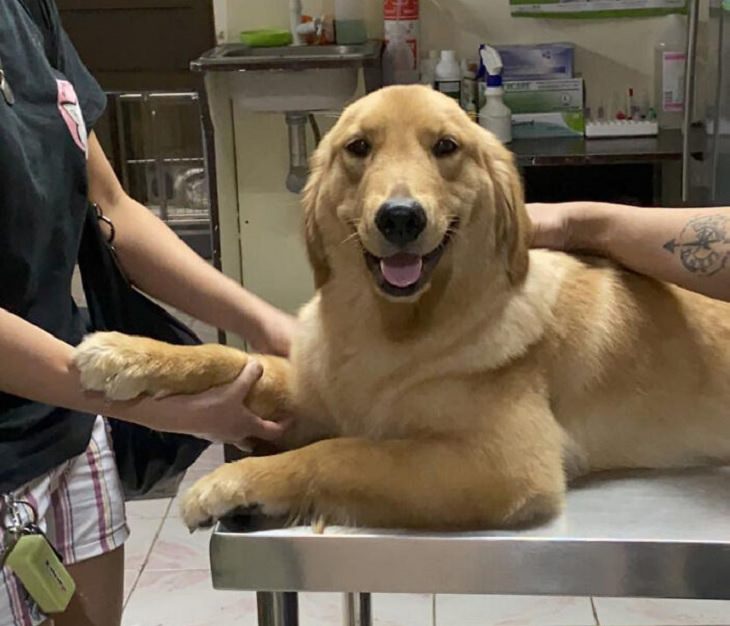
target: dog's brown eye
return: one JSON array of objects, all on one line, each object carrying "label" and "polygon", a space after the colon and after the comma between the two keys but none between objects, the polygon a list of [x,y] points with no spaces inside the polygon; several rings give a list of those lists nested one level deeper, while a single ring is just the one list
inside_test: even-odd
[{"label": "dog's brown eye", "polygon": [[347,144],[346,149],[349,153],[355,156],[360,158],[364,158],[368,156],[371,150],[371,146],[366,140],[362,139],[357,139]]},{"label": "dog's brown eye", "polygon": [[453,139],[446,137],[439,139],[433,147],[432,151],[434,155],[438,158],[448,156],[452,154],[457,151],[459,147],[457,143]]}]

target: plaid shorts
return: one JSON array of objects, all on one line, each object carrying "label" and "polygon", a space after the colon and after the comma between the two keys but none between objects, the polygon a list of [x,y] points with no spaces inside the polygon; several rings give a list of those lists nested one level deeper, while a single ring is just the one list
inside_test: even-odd
[{"label": "plaid shorts", "polygon": [[[50,473],[31,482],[13,494],[17,499],[29,502],[38,512],[39,524],[62,557],[66,566],[107,553],[123,545],[129,534],[126,522],[124,502],[106,422],[102,417],[97,417],[89,444],[85,452],[61,465]],[[47,619],[28,596],[22,585],[8,569],[4,568],[0,573],[0,626],[36,626]],[[3,537],[0,529],[0,545],[4,545]]]}]

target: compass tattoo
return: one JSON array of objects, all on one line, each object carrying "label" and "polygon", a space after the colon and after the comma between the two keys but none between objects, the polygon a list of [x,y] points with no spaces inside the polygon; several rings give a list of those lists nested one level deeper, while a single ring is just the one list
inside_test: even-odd
[{"label": "compass tattoo", "polygon": [[714,215],[695,218],[689,221],[682,230],[677,238],[670,240],[662,247],[672,254],[678,253],[681,262],[686,270],[695,274],[706,276],[712,276],[725,267],[730,254],[730,238],[728,234],[728,218],[721,215]]}]

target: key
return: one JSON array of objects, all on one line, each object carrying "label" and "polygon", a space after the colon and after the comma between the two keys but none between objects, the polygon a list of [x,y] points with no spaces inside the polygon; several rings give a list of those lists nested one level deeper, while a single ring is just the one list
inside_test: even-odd
[{"label": "key", "polygon": [[[64,612],[75,592],[75,583],[65,567],[59,554],[37,524],[37,515],[34,508],[27,503],[17,501],[5,496],[4,500],[11,524],[7,524],[6,520],[1,520],[5,527],[5,536],[10,538],[1,563],[13,572],[42,611],[48,614]],[[21,505],[28,507],[34,517],[28,522],[23,522],[18,509]]]},{"label": "key", "polygon": [[[9,495],[0,495],[0,530],[2,530],[3,540],[4,545],[0,554],[0,569],[4,568],[7,558],[19,539],[21,530],[24,524],[19,508],[16,503],[15,499]],[[37,516],[33,508],[34,520]]]},{"label": "key", "polygon": [[60,613],[65,611],[75,591],[75,583],[48,540],[43,534],[23,534],[17,541],[8,554],[5,560],[6,566],[16,575],[31,597],[46,614]]},{"label": "key", "polygon": [[7,531],[6,530],[4,538],[4,544],[5,544],[0,553],[0,570],[2,570],[5,566],[7,558],[17,542],[18,537],[14,534]]}]

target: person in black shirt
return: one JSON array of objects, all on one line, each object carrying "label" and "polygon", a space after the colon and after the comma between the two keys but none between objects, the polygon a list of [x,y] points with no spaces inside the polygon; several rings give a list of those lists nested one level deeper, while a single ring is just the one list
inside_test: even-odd
[{"label": "person in black shirt", "polygon": [[[115,626],[121,622],[123,543],[127,532],[116,470],[101,414],[157,428],[233,442],[252,436],[275,440],[283,426],[253,416],[243,405],[248,390],[262,370],[253,363],[231,384],[194,397],[146,398],[127,403],[108,403],[83,393],[71,360],[73,346],[81,341],[85,328],[70,292],[82,225],[89,201],[97,203],[116,226],[115,246],[123,269],[137,287],[152,296],[214,326],[244,336],[255,350],[286,355],[295,321],[250,293],[205,263],[148,210],[130,198],[120,186],[92,129],[105,107],[105,95],[83,65],[60,25],[54,0],[38,0],[57,36],[56,49],[48,52],[42,31],[29,13],[26,0],[0,1],[0,356],[0,494],[20,495],[36,505],[44,528],[66,560],[79,589],[66,615],[55,616],[55,626]],[[13,575],[5,568],[0,574],[0,626],[35,626],[45,620]],[[0,530],[0,551],[5,542]]]}]

